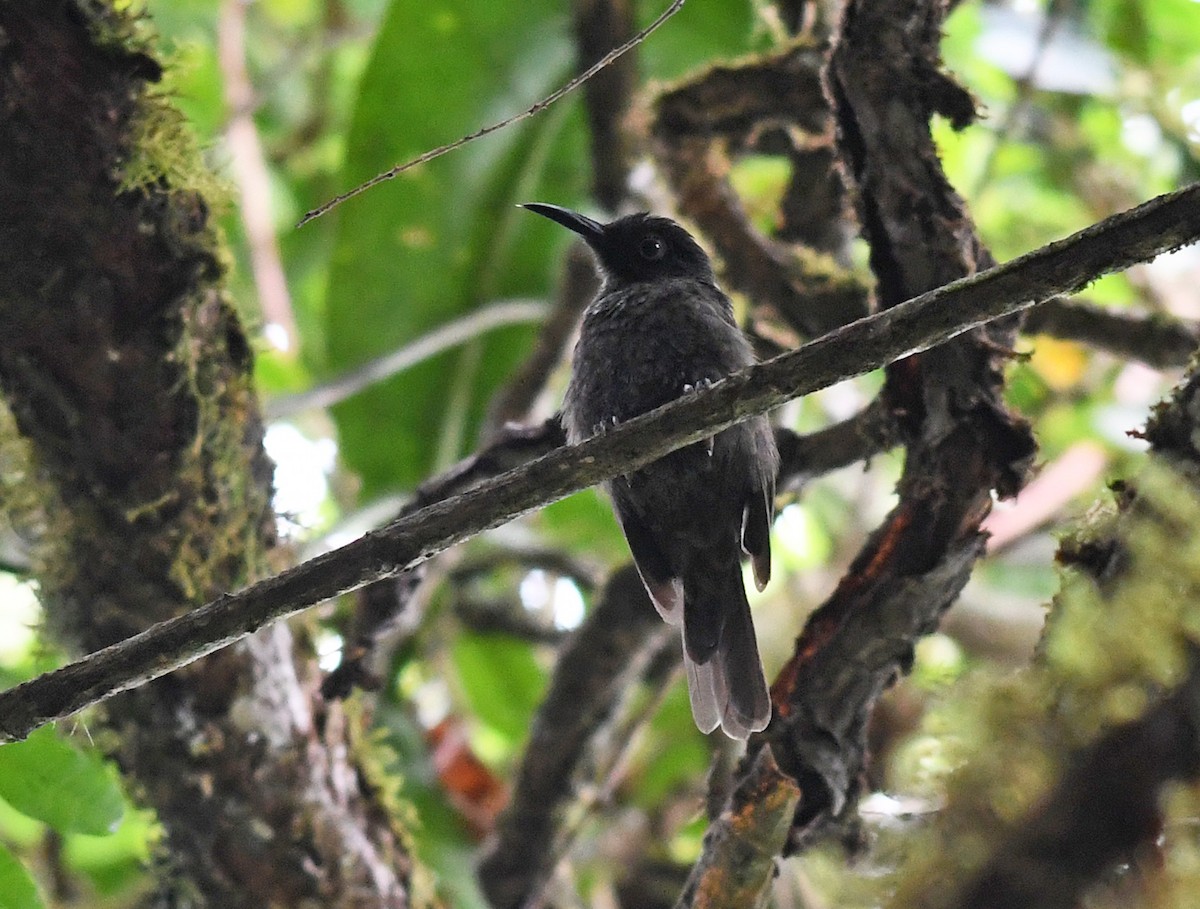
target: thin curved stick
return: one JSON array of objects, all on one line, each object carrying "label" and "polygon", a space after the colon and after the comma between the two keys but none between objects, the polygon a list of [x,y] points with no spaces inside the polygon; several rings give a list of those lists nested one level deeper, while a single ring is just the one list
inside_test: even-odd
[{"label": "thin curved stick", "polygon": [[453,142],[435,148],[375,176],[354,188],[331,199],[315,209],[308,211],[297,224],[298,228],[319,217],[343,202],[418,165],[426,163],[478,139],[537,114],[580,86],[624,54],[643,41],[683,7],[685,0],[673,0],[672,4],[649,25],[622,45],[612,50],[584,72],[548,96],[540,100],[522,112],[482,128]]}]

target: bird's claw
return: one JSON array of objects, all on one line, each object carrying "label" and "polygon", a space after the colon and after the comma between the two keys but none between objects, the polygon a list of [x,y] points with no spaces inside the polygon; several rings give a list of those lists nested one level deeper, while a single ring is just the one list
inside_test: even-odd
[{"label": "bird's claw", "polygon": [[700,379],[695,383],[683,383],[683,394],[690,394],[696,391],[708,388],[714,384],[713,380],[706,377]]},{"label": "bird's claw", "polygon": [[620,419],[615,415],[611,415],[593,426],[593,435],[601,435],[619,425]]}]

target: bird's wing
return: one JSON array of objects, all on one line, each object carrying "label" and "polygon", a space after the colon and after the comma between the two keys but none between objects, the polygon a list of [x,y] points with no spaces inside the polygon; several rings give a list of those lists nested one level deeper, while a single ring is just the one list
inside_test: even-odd
[{"label": "bird's wing", "polygon": [[668,561],[655,539],[652,531],[634,509],[618,496],[614,496],[614,509],[621,525],[639,574],[656,609],[664,620],[671,625],[683,625],[683,591],[681,581],[673,575]]},{"label": "bird's wing", "polygon": [[770,579],[771,567],[770,531],[773,519],[774,505],[774,478],[755,485],[751,491],[746,504],[742,533],[742,548],[750,558],[756,586],[760,592],[764,589]]}]

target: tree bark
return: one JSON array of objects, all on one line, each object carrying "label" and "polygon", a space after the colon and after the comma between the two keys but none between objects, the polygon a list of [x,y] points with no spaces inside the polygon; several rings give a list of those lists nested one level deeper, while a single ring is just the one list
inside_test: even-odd
[{"label": "tree bark", "polygon": [[[261,447],[262,425],[252,383],[250,343],[222,286],[221,255],[204,197],[156,162],[180,154],[179,116],[153,88],[162,71],[138,37],[136,23],[97,2],[5,0],[0,8],[0,385],[39,471],[56,493],[39,578],[49,627],[74,652],[90,652],[264,575],[275,539],[270,464]],[[277,625],[188,669],[110,701],[99,736],[124,771],[135,798],[153,807],[166,828],[170,860],[162,897],[226,909],[267,906],[407,907],[411,860],[392,824],[355,766],[341,714],[322,714],[312,660],[297,652],[288,626]]]}]

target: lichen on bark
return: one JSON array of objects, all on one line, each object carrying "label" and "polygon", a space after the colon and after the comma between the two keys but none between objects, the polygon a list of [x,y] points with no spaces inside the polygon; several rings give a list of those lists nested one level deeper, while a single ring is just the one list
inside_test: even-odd
[{"label": "lichen on bark", "polygon": [[[53,486],[58,505],[47,509],[38,574],[48,627],[72,651],[95,650],[264,575],[275,539],[270,464],[262,448],[262,422],[252,381],[252,348],[223,282],[225,258],[204,190],[213,186],[168,99],[155,85],[162,74],[137,19],[99,1],[1,5],[0,108],[0,275],[0,386],[40,476]],[[110,702],[94,730],[120,764],[136,796],[159,811],[175,871],[164,877],[175,898],[193,905],[232,907],[269,905],[408,906],[409,856],[386,815],[355,782],[344,725],[322,723],[311,658],[296,651],[287,626],[276,626],[227,651]]]}]

